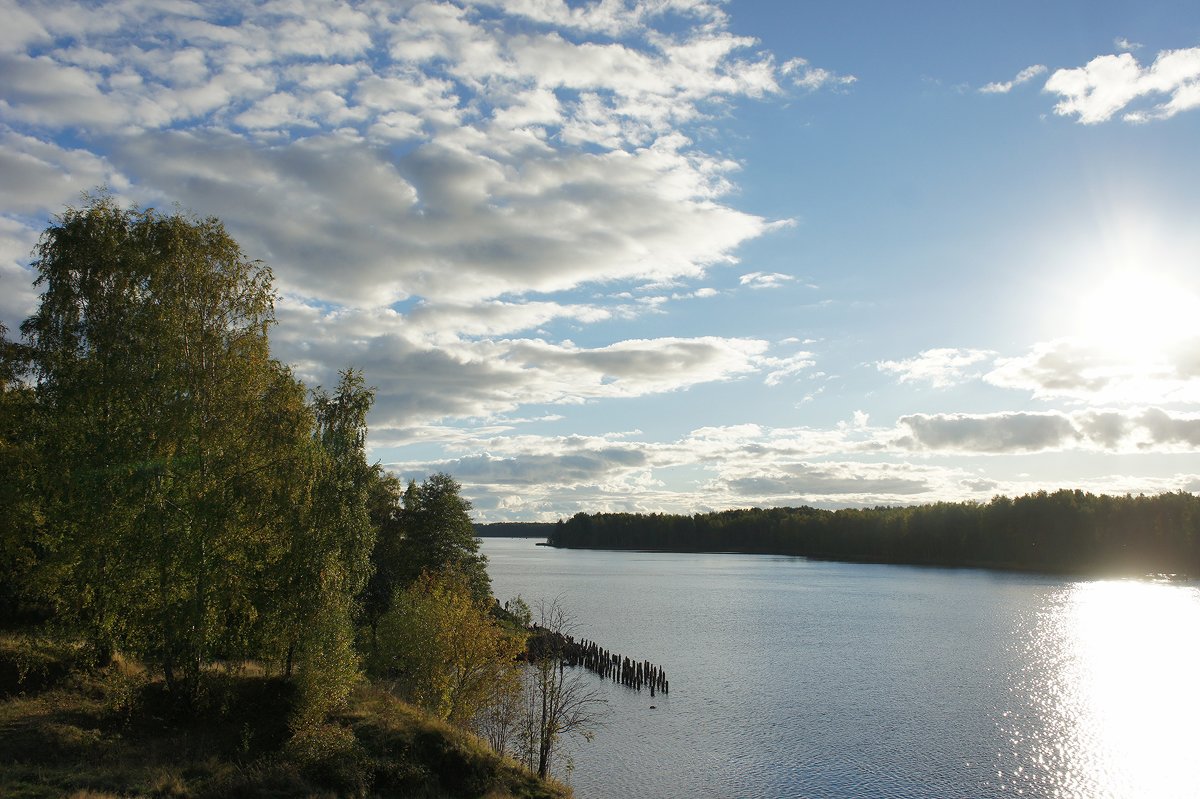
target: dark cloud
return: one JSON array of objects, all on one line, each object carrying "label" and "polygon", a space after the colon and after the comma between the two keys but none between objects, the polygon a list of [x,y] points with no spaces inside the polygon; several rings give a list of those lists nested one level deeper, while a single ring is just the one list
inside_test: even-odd
[{"label": "dark cloud", "polygon": [[1107,411],[1105,412],[1091,412],[1080,415],[1077,421],[1078,428],[1084,436],[1106,448],[1113,449],[1119,448],[1132,428],[1132,423],[1128,416],[1118,412]]},{"label": "dark cloud", "polygon": [[1150,446],[1157,445],[1181,444],[1191,447],[1200,447],[1200,418],[1174,417],[1160,409],[1148,409],[1137,419],[1137,423],[1149,433],[1151,440]]},{"label": "dark cloud", "polygon": [[939,414],[935,415],[916,414],[899,418],[899,422],[911,431],[911,448],[921,450],[951,450],[985,453],[1029,452],[1055,448],[1076,442],[1080,436],[1067,416],[1054,413],[1007,413],[990,415]]},{"label": "dark cloud", "polygon": [[429,465],[425,471],[444,471],[453,474],[456,478],[474,485],[511,486],[565,486],[594,484],[616,474],[643,467],[647,464],[646,454],[635,449],[610,447],[606,449],[559,454],[529,454],[513,457],[496,457],[485,454],[471,456]]},{"label": "dark cloud", "polygon": [[905,465],[886,465],[855,463],[803,464],[780,464],[777,473],[740,477],[724,481],[733,494],[744,497],[790,497],[801,498],[810,496],[851,495],[862,497],[889,495],[915,495],[929,491],[932,487],[926,475],[922,475],[919,470]]}]

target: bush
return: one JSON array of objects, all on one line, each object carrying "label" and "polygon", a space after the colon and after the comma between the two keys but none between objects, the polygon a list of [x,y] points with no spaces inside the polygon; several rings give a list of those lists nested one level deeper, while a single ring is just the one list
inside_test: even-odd
[{"label": "bush", "polygon": [[353,731],[337,724],[323,724],[302,729],[295,734],[285,747],[284,752],[285,757],[295,763],[305,778],[318,786],[331,789],[343,795],[363,795],[370,787],[370,759],[357,740]]}]

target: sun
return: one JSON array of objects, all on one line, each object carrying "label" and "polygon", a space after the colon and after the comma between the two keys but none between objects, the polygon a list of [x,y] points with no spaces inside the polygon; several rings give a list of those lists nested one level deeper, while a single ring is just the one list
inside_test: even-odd
[{"label": "sun", "polygon": [[1077,307],[1074,328],[1075,336],[1084,343],[1117,357],[1141,359],[1150,359],[1160,355],[1180,341],[1197,334],[1197,321],[1200,317],[1200,298],[1185,285],[1166,274],[1142,269],[1125,269],[1111,272],[1083,292]]}]

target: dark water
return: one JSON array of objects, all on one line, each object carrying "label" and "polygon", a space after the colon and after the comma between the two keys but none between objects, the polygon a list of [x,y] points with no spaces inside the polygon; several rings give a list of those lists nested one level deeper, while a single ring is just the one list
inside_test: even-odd
[{"label": "dark water", "polygon": [[785,557],[570,551],[535,546],[532,540],[489,539],[483,544],[497,597],[558,598],[578,622],[578,632],[617,652],[663,665],[671,681],[671,695],[655,698],[592,678],[610,699],[608,723],[591,742],[571,747],[569,780],[580,799],[640,797],[1115,797],[1200,797],[1200,587],[1147,581],[1075,581],[974,571],[812,562]]}]

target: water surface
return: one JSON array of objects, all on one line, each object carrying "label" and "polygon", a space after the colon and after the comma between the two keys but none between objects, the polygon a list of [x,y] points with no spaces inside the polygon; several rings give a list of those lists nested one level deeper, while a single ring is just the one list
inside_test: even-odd
[{"label": "water surface", "polygon": [[578,623],[578,633],[616,652],[662,665],[671,679],[671,695],[651,697],[589,676],[610,700],[609,721],[592,742],[570,748],[570,781],[580,799],[639,797],[1065,797],[1200,797],[1196,723],[1200,710],[1200,681],[1195,677],[1200,645],[1200,587],[1135,581],[1080,581],[980,571],[818,562],[774,556],[557,550],[523,539],[483,539],[497,597],[557,598]]}]

